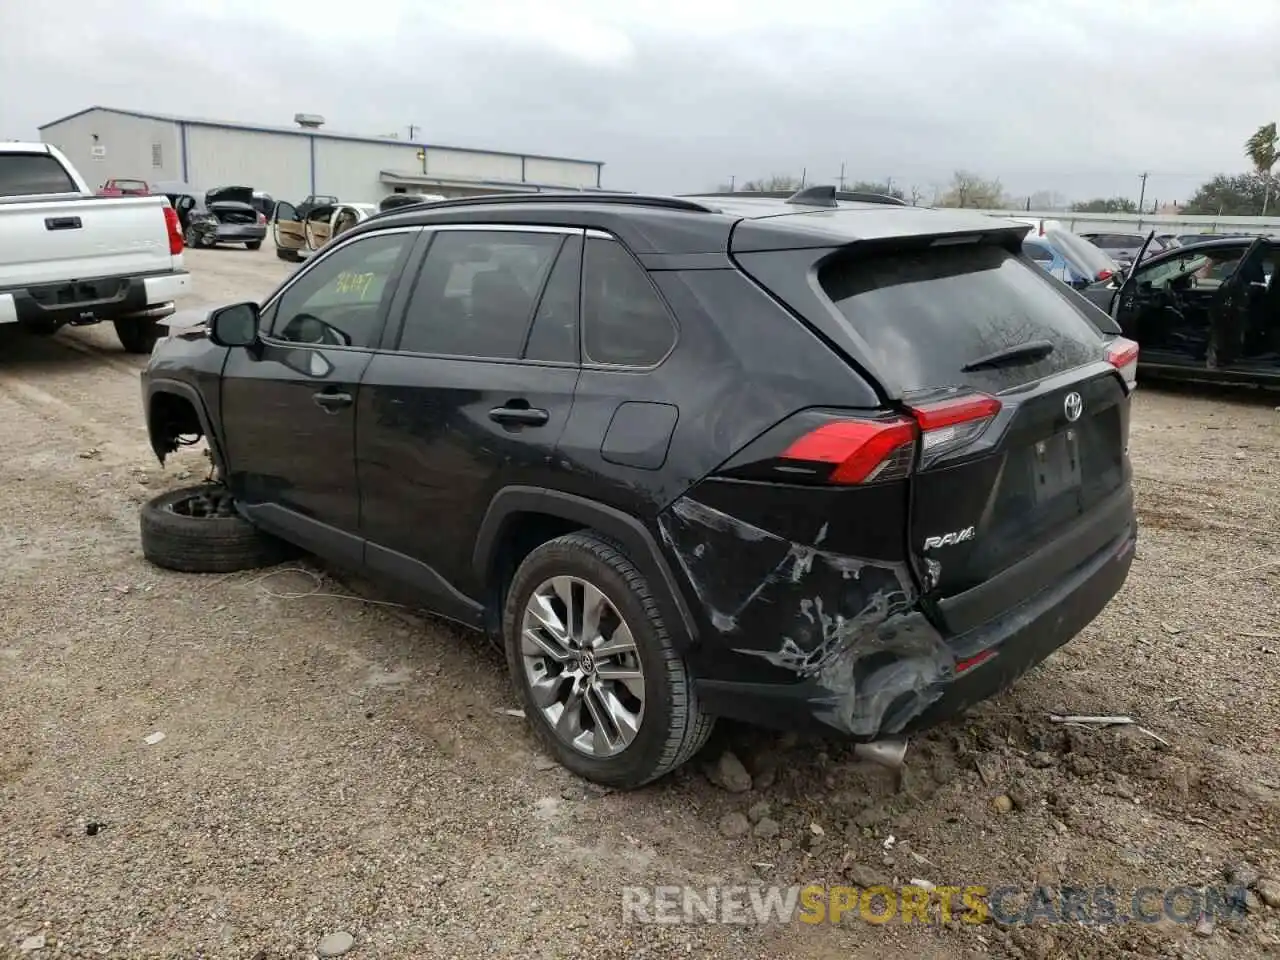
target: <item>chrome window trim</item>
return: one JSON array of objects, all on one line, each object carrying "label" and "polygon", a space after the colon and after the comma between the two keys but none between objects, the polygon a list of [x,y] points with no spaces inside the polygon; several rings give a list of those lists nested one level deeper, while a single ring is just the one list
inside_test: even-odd
[{"label": "chrome window trim", "polygon": [[[515,364],[559,368],[569,368],[578,369],[581,365],[580,361],[556,361],[532,360],[522,357],[492,357],[403,350],[398,348],[393,350],[380,350],[376,352],[405,357],[470,362]],[[465,224],[422,225],[425,231],[444,230],[450,232],[472,231],[536,233],[583,237],[586,232],[583,227],[568,227],[532,225],[488,224]],[[579,313],[578,320],[579,350],[580,356],[582,351],[581,294],[579,290]],[[405,315],[401,328],[399,340],[403,340],[404,326],[408,320],[408,308],[412,301],[412,294],[405,303]],[[424,266],[430,254],[430,246],[423,254],[419,269]],[[536,321],[537,314],[536,309],[532,321]]]},{"label": "chrome window trim", "polygon": [[[259,307],[259,319],[266,319],[270,313],[272,323],[275,318],[273,313],[282,297],[305,275],[344,248],[368,239],[394,234],[407,234],[420,233],[423,228],[415,225],[372,231],[340,240],[332,246],[309,257],[298,270]],[[376,346],[357,346],[305,344],[272,337],[269,323],[267,330],[259,329],[259,337],[266,344],[301,349],[321,349],[371,353],[377,350]]]},{"label": "chrome window trim", "polygon": [[655,370],[668,360],[680,342],[682,332],[676,313],[645,267],[617,237],[603,230],[588,228],[585,232],[583,252],[582,281],[585,286],[587,276],[586,263],[587,247],[585,239],[596,239],[619,244],[625,253],[639,269],[666,313],[674,335],[668,350],[654,364],[646,365],[611,363],[592,360],[587,351],[586,342],[585,293],[580,291],[579,305],[579,328],[581,367],[586,370],[626,373],[646,373]]},{"label": "chrome window trim", "polygon": [[303,264],[275,291],[261,305],[259,313],[264,314],[276,305],[279,299],[298,281],[317,266],[344,248],[363,240],[391,234],[420,232],[423,228],[416,226],[407,226],[373,231],[342,239],[327,249],[318,252],[307,258]]}]

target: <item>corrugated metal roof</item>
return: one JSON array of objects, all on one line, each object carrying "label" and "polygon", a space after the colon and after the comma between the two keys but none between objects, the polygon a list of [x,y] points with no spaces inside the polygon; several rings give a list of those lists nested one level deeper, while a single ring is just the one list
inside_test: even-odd
[{"label": "corrugated metal roof", "polygon": [[484,178],[470,178],[454,176],[440,176],[403,171],[381,170],[378,177],[383,183],[431,186],[474,187],[490,188],[495,187],[513,191],[533,192],[545,190],[561,192],[610,193],[615,191],[597,187],[569,187],[562,184],[555,184],[530,181],[513,181]]},{"label": "corrugated metal roof", "polygon": [[470,153],[517,157],[530,159],[573,162],[603,167],[604,161],[467,147],[327,131],[322,129],[305,129],[298,127],[273,126],[127,110],[101,106],[91,106],[37,127],[42,130],[95,111],[99,111],[147,120],[252,132],[270,133],[431,149],[451,150]]}]

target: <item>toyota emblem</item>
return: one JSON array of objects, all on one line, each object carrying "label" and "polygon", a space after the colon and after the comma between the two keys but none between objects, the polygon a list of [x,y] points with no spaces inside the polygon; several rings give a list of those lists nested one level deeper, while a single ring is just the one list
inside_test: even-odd
[{"label": "toyota emblem", "polygon": [[1064,410],[1066,417],[1069,422],[1074,422],[1078,420],[1082,414],[1083,410],[1083,401],[1081,395],[1077,392],[1071,392],[1064,398]]}]

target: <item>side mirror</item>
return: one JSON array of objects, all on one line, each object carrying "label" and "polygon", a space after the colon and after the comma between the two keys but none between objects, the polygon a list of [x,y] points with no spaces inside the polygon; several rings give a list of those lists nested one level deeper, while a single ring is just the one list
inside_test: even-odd
[{"label": "side mirror", "polygon": [[209,316],[210,340],[217,345],[225,347],[249,347],[258,341],[259,305],[253,302],[244,302],[223,307],[212,311]]}]

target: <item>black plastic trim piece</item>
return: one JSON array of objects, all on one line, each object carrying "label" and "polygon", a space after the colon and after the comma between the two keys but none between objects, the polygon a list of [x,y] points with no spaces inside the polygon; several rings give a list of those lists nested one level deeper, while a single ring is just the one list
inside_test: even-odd
[{"label": "black plastic trim piece", "polygon": [[589,527],[617,541],[655,589],[664,618],[669,623],[679,622],[683,627],[683,636],[677,638],[677,645],[683,647],[696,644],[698,635],[693,617],[673,572],[653,535],[639,519],[616,508],[585,498],[544,488],[512,485],[497,492],[491,502],[477,534],[472,561],[474,577],[478,583],[487,584],[490,579],[498,547],[507,524],[516,516],[523,513],[537,513],[556,517]]}]

